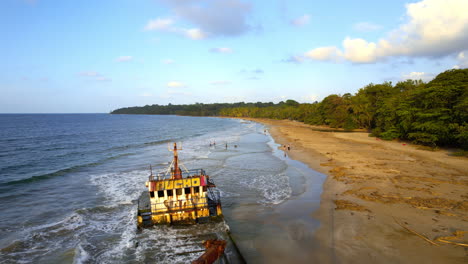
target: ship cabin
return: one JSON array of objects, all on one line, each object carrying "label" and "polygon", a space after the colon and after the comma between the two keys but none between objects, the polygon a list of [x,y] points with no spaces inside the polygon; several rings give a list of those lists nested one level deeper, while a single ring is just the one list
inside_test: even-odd
[{"label": "ship cabin", "polygon": [[145,227],[160,224],[187,224],[202,223],[222,218],[222,212],[219,191],[216,190],[216,186],[203,169],[187,170],[182,171],[179,167],[177,152],[177,146],[174,142],[174,159],[166,172],[159,173],[155,176],[151,173],[146,184],[148,191],[143,192],[139,200],[138,209],[138,227]]}]

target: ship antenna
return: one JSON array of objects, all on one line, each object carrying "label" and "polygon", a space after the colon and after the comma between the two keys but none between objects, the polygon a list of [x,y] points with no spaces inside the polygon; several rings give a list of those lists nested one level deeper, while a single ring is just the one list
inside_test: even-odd
[{"label": "ship antenna", "polygon": [[150,180],[151,182],[154,178],[151,163],[150,166]]},{"label": "ship antenna", "polygon": [[173,150],[169,150],[174,153],[173,165],[174,164],[172,172],[172,179],[182,179],[182,173],[179,167],[178,162],[178,150],[182,150],[182,148],[177,149],[177,143],[174,143],[174,145]]}]

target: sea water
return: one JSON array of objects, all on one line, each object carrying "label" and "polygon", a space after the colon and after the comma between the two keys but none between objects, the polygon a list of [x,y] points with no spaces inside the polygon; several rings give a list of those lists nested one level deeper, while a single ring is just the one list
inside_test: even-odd
[{"label": "sea water", "polygon": [[[261,124],[244,120],[203,117],[140,115],[80,114],[7,114],[0,117],[0,263],[187,263],[201,255],[203,248],[201,242],[214,234],[222,238],[226,228],[230,230],[247,262],[264,262],[268,253],[281,243],[296,225],[310,233],[318,226],[317,222],[288,211],[299,199],[309,188],[315,188],[313,197],[307,198],[308,210],[313,211],[318,205],[323,176],[296,162],[285,157]],[[158,226],[140,231],[136,229],[136,202],[150,173],[150,164],[154,173],[167,169],[173,155],[168,149],[174,141],[180,144],[179,158],[187,169],[203,168],[220,189],[226,223],[214,223],[189,227]],[[281,221],[284,227],[278,229],[274,221]]]}]

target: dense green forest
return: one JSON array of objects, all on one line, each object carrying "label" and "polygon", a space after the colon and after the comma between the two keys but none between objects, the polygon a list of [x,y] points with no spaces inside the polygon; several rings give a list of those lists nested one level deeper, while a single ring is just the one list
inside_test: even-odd
[{"label": "dense green forest", "polygon": [[381,84],[370,84],[360,89],[353,95],[348,93],[343,95],[332,94],[326,97],[320,102],[309,104],[301,104],[293,100],[289,100],[277,104],[265,103],[204,104],[200,103],[189,105],[170,105],[165,106],[157,105],[117,109],[111,114],[167,114],[209,116],[252,117],[295,120],[314,125],[325,125],[336,128],[352,129],[361,128],[369,130],[373,135],[386,139],[397,139],[408,140],[418,144],[434,147],[439,146],[455,146],[468,150],[468,69],[453,69],[441,73],[431,81],[427,83],[420,81],[409,80],[400,82],[394,85],[390,82],[385,82]]}]

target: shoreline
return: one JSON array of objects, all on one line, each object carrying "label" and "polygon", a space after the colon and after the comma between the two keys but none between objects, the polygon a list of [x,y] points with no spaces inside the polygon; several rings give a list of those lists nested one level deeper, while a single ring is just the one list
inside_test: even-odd
[{"label": "shoreline", "polygon": [[[266,125],[275,142],[282,145],[291,145],[290,158],[302,162],[314,170],[326,175],[319,210],[309,213],[321,223],[314,236],[318,245],[310,245],[310,258],[320,263],[466,263],[468,252],[466,247],[436,240],[442,237],[451,237],[455,231],[468,231],[468,159],[463,157],[450,157],[445,150],[433,151],[423,150],[412,144],[393,141],[384,141],[370,137],[363,131],[347,133],[333,131],[323,132],[324,128],[307,125],[296,121],[242,118]],[[467,233],[449,239],[449,242],[466,243],[468,237]]]}]

